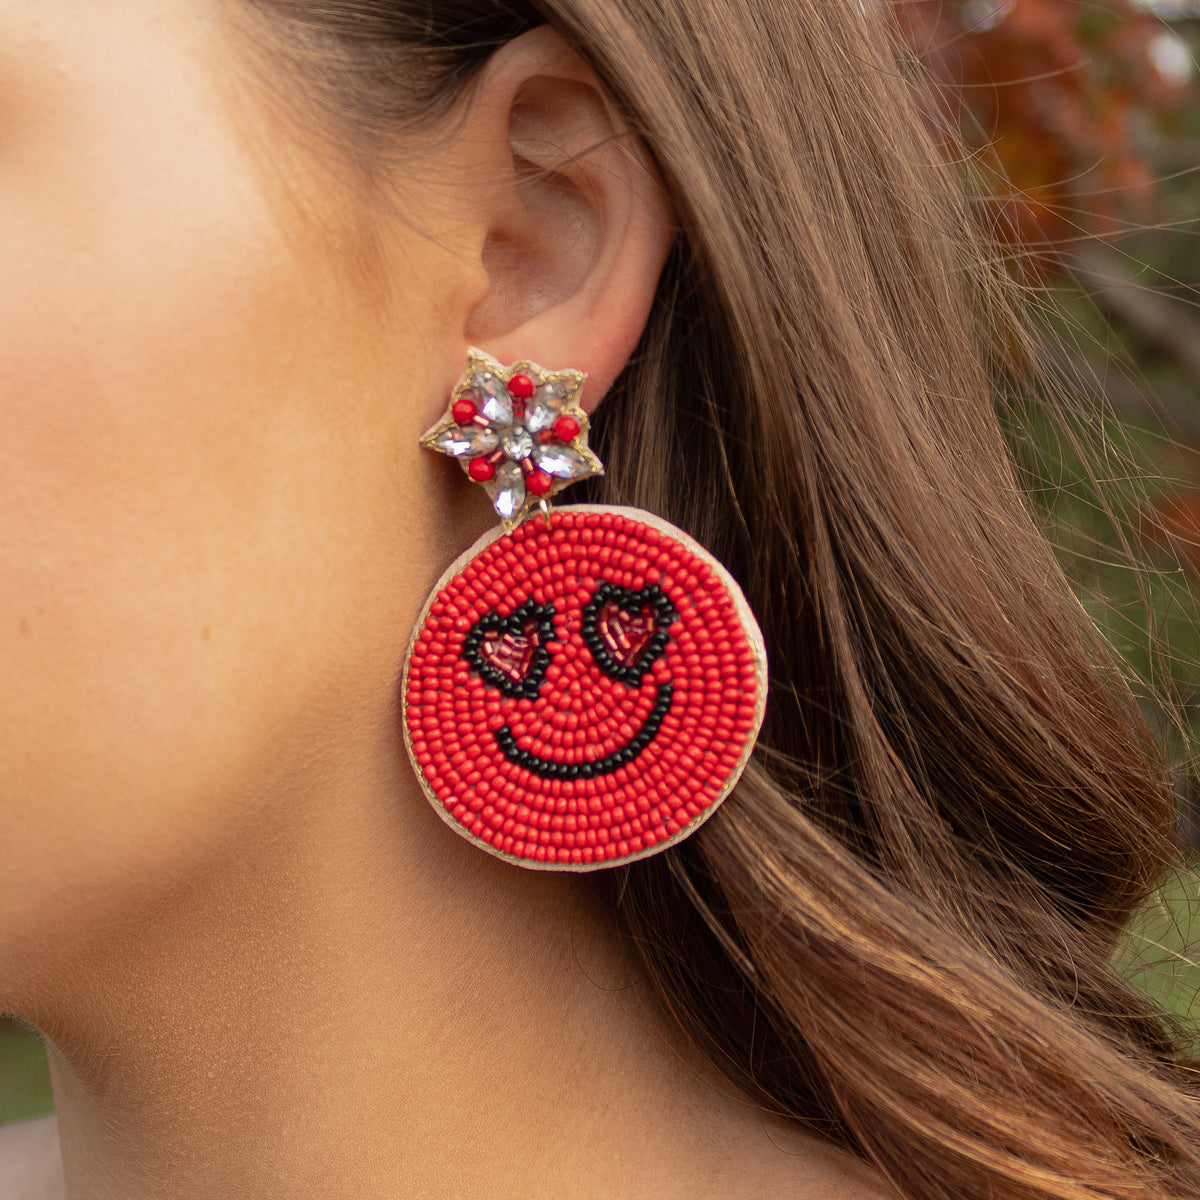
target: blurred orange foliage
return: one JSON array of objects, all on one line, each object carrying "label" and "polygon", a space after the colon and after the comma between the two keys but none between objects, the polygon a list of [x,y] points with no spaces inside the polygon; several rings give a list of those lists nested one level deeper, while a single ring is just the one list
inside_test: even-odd
[{"label": "blurred orange foliage", "polygon": [[1147,159],[1148,142],[1181,106],[1189,82],[1162,68],[1161,39],[1173,37],[1159,18],[1123,0],[889,0],[903,35],[931,77],[930,114],[957,131],[984,171],[999,235],[1008,242],[1052,253],[1078,235],[1103,236],[1123,230],[1128,219],[1146,219],[1155,177]]}]

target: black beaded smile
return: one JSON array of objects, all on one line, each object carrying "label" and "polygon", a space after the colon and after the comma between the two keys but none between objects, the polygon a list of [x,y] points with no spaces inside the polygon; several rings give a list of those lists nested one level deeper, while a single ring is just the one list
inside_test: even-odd
[{"label": "black beaded smile", "polygon": [[502,726],[494,735],[498,747],[510,762],[544,778],[553,779],[588,779],[611,773],[631,763],[653,740],[670,708],[674,689],[669,682],[658,687],[653,707],[642,728],[625,746],[602,758],[587,762],[570,763],[548,760],[518,747],[516,739],[508,725]]}]

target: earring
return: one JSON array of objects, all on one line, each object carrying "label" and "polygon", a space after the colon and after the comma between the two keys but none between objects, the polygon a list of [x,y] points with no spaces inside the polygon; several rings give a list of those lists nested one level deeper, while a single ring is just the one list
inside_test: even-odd
[{"label": "earring", "polygon": [[574,370],[551,371],[525,360],[506,367],[473,349],[443,418],[422,436],[421,445],[456,458],[469,478],[485,487],[501,523],[452,564],[436,584],[413,631],[402,683],[406,745],[424,792],[439,816],[458,833],[494,855],[525,868],[582,871],[624,864],[671,847],[702,824],[732,789],[748,760],[764,715],[767,660],[761,634],[739,587],[726,570],[687,534],[647,512],[631,508],[579,505],[551,509],[549,499],[571,483],[604,471],[587,444],[589,421],[577,401],[585,376]]}]

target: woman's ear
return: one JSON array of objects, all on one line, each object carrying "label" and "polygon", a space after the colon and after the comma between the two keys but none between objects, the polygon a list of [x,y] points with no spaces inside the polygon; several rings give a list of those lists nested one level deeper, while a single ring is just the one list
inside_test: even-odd
[{"label": "woman's ear", "polygon": [[646,150],[628,128],[593,72],[550,26],[542,26],[507,44],[491,58],[470,98],[458,136],[478,189],[471,206],[477,219],[473,248],[487,280],[487,293],[465,313],[463,339],[505,362],[527,357],[550,368],[572,367],[588,372],[583,405],[594,406],[621,371],[642,333],[675,229],[673,213]]}]

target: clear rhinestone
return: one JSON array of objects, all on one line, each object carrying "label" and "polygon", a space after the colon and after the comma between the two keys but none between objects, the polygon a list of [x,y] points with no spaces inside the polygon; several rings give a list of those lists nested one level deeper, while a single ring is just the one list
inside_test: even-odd
[{"label": "clear rhinestone", "polygon": [[483,395],[480,410],[483,416],[490,422],[497,425],[506,426],[512,423],[514,414],[511,397],[505,391]]},{"label": "clear rhinestone", "polygon": [[559,444],[550,444],[540,448],[535,455],[535,460],[541,469],[552,476],[564,479],[577,479],[586,477],[592,473],[592,468],[586,459],[576,450],[570,446]]},{"label": "clear rhinestone", "polygon": [[505,462],[499,466],[493,479],[488,486],[488,491],[492,499],[494,509],[501,518],[507,520],[512,519],[520,510],[526,501],[526,489],[523,474],[519,466],[511,462]]},{"label": "clear rhinestone", "polygon": [[526,407],[525,424],[535,434],[549,428],[561,413],[564,400],[556,387],[550,383],[542,386],[528,402]]},{"label": "clear rhinestone", "polygon": [[528,457],[532,454],[534,442],[530,433],[518,423],[508,429],[501,438],[500,443],[501,448],[506,457],[518,462]]},{"label": "clear rhinestone", "polygon": [[493,451],[499,443],[499,435],[494,431],[477,426],[469,425],[463,427],[451,426],[444,430],[434,439],[433,444],[439,451],[457,457],[474,457]]}]

